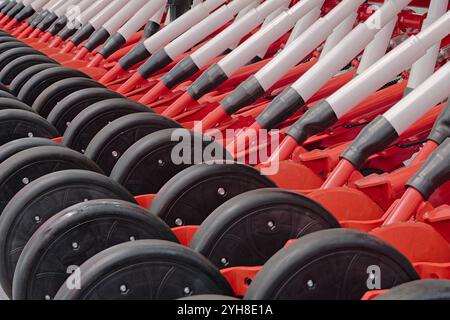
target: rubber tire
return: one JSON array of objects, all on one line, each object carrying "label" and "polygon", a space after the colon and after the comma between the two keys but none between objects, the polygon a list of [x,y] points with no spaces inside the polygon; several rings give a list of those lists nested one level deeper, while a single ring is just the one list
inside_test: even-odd
[{"label": "rubber tire", "polygon": [[50,58],[46,56],[38,54],[33,55],[27,55],[19,58],[12,61],[3,68],[0,72],[0,82],[1,82],[9,86],[14,79],[14,78],[18,76],[21,72],[33,66],[41,64],[49,63],[53,63],[57,67],[57,62]]},{"label": "rubber tire", "polygon": [[30,112],[35,113],[33,109],[29,106],[22,102],[16,99],[0,97],[0,110],[14,109],[26,111]]},{"label": "rubber tire", "polygon": [[29,48],[29,46],[22,42],[10,41],[9,42],[1,43],[0,44],[0,54],[1,54],[7,51],[18,48],[25,48],[23,47]]},{"label": "rubber tire", "polygon": [[209,294],[211,295],[198,295],[182,298],[181,298],[177,300],[194,301],[240,301],[240,299],[233,297],[229,296],[217,295]]},{"label": "rubber tire", "polygon": [[[95,200],[71,206],[58,213],[45,222],[32,236],[32,240],[27,243],[23,250],[14,273],[13,288],[13,300],[38,300],[48,296],[53,297],[69,276],[66,272],[70,266],[78,266],[96,254],[117,244],[129,242],[131,237],[138,239],[156,239],[177,242],[176,238],[168,226],[159,219],[141,207],[124,201],[109,200]],[[80,245],[76,251],[68,249],[74,241]]]},{"label": "rubber tire", "polygon": [[91,105],[101,101],[112,99],[118,99],[120,98],[125,99],[125,97],[114,91],[103,88],[91,88],[80,90],[69,95],[58,103],[51,111],[47,118],[47,120],[51,123],[62,133],[66,131],[68,124],[70,124],[76,116]]},{"label": "rubber tire", "polygon": [[145,112],[154,112],[144,105],[123,98],[100,101],[83,110],[80,114],[76,116],[68,127],[64,134],[64,144],[69,147],[80,152],[84,152],[89,144],[98,132],[110,122],[129,114]]},{"label": "rubber tire", "polygon": [[18,94],[17,97],[24,102],[30,105],[32,105],[40,94],[47,88],[53,84],[63,79],[79,77],[89,78],[87,75],[80,71],[60,66],[44,70],[36,74],[25,83]]},{"label": "rubber tire", "polygon": [[[191,289],[193,294],[209,294],[232,295],[232,290],[227,281],[209,261],[197,253],[188,248],[175,243],[158,240],[141,240],[131,243],[126,243],[107,249],[93,257],[80,266],[80,271],[83,276],[84,285],[81,290],[69,290],[66,285],[62,285],[54,300],[81,300],[100,299],[105,300],[122,299],[177,299],[186,296],[183,290],[187,287]],[[133,277],[134,282],[137,282],[138,288],[131,287],[128,294],[121,294],[119,290],[111,290],[111,288],[118,288],[127,275],[123,273],[131,273],[136,266],[147,268],[158,263],[159,273],[153,272],[151,279],[143,274],[146,270],[140,270],[139,274]],[[109,288],[101,288],[102,284]],[[173,279],[175,283],[168,283]]]},{"label": "rubber tire", "polygon": [[[6,206],[0,218],[0,229],[2,233],[0,237],[0,253],[2,257],[0,264],[0,283],[6,294],[11,297],[14,270],[23,248],[39,227],[55,214],[75,204],[82,202],[86,199],[92,200],[97,199],[115,199],[135,203],[135,200],[127,190],[104,175],[84,170],[67,170],[48,174],[34,181],[19,191]],[[34,217],[39,217],[38,222]]]},{"label": "rubber tire", "polygon": [[85,155],[98,164],[107,175],[109,175],[119,159],[130,147],[140,139],[147,135],[164,129],[175,128],[182,128],[181,124],[164,116],[152,113],[134,113],[122,117],[105,126],[91,141],[85,151]]},{"label": "rubber tire", "polygon": [[289,240],[301,238],[310,233],[333,228],[340,228],[340,223],[324,207],[307,197],[291,191],[280,189],[260,189],[243,193],[224,203],[207,217],[195,234],[189,246],[207,258],[220,269],[241,266],[254,266],[263,265],[275,254],[284,247]]},{"label": "rubber tire", "polygon": [[2,98],[6,98],[15,100],[20,101],[18,98],[11,93],[7,91],[1,90],[0,91],[0,97]]},{"label": "rubber tire", "polygon": [[[403,283],[419,279],[417,272],[407,258],[389,244],[367,233],[348,229],[333,229],[318,232],[308,235],[280,251],[269,260],[253,281],[245,297],[245,300],[359,300],[369,290],[367,285],[368,275],[368,267],[376,265],[382,269],[381,290]],[[336,259],[330,263],[329,259],[341,254],[345,255],[344,266],[340,265]],[[391,270],[388,270],[387,264],[382,261],[384,258],[389,264]],[[293,295],[286,293],[290,289],[294,291]],[[309,281],[313,281],[310,287],[308,288]],[[370,255],[370,259],[361,260]],[[327,263],[321,265],[328,257]],[[317,277],[323,277],[323,281]]]},{"label": "rubber tire", "polygon": [[416,301],[421,300],[425,301],[444,300],[450,300],[450,280],[427,279],[425,280],[421,280],[409,282],[393,288],[386,293],[378,296],[373,300],[401,300]]},{"label": "rubber tire", "polygon": [[64,147],[63,145],[46,138],[32,137],[34,138],[25,138],[14,140],[1,146],[0,147],[0,163],[6,160],[12,156],[22,151],[36,147],[45,146],[57,146]]},{"label": "rubber tire", "polygon": [[174,146],[190,148],[191,144],[187,145],[184,143],[174,140],[172,136],[174,132],[182,134],[184,136],[190,135],[191,139],[197,141],[194,145],[208,146],[217,150],[221,149],[223,153],[223,157],[219,154],[218,159],[226,158],[230,160],[231,156],[222,145],[216,142],[212,138],[184,129],[164,129],[149,135],[141,139],[128,149],[119,160],[113,169],[110,176],[115,180],[125,186],[133,195],[151,194],[155,194],[172,178],[177,174],[187,168],[197,163],[197,160],[201,162],[204,159],[191,159],[191,163],[173,164],[171,154]]},{"label": "rubber tire", "polygon": [[44,63],[42,64],[34,65],[19,73],[10,84],[10,91],[16,96],[18,95],[20,91],[28,80],[32,78],[35,75],[44,70],[45,70],[58,67],[58,65],[53,63]]},{"label": "rubber tire", "polygon": [[[73,169],[79,169],[102,173],[100,168],[89,159],[75,151],[57,146],[43,146],[22,151],[9,158],[0,164],[0,212],[2,212],[7,203],[27,184],[49,173]],[[26,182],[23,181],[26,177]]]},{"label": "rubber tire", "polygon": [[22,138],[29,137],[31,133],[33,137],[42,137],[52,139],[58,137],[59,134],[55,128],[43,118],[32,112],[15,109],[6,109],[0,111],[0,146],[11,141]]},{"label": "rubber tire", "polygon": [[80,90],[88,88],[106,88],[101,84],[93,79],[85,78],[67,78],[59,81],[53,84],[48,87],[37,97],[32,106],[33,109],[39,114],[45,118],[47,118],[52,109],[62,100],[69,95]]},{"label": "rubber tire", "polygon": [[[171,227],[177,227],[183,225],[200,225],[212,212],[225,203],[236,196],[251,190],[269,188],[275,188],[276,184],[257,170],[252,167],[246,165],[223,162],[214,164],[204,163],[192,166],[182,171],[169,180],[159,191],[152,203],[150,210],[157,215]],[[223,189],[223,194],[219,191]]]},{"label": "rubber tire", "polygon": [[43,54],[33,48],[29,47],[18,47],[20,48],[11,49],[1,54],[0,55],[0,70],[3,70],[8,64],[16,59],[17,59],[26,55],[28,55]]}]

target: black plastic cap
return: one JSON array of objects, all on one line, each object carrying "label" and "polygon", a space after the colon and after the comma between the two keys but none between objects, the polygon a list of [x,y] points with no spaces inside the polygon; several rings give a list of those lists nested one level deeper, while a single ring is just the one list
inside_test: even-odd
[{"label": "black plastic cap", "polygon": [[254,76],[252,76],[242,83],[223,100],[220,103],[223,109],[230,115],[247,106],[256,101],[263,96],[265,92],[264,90],[258,81]]},{"label": "black plastic cap", "polygon": [[70,39],[71,42],[76,46],[77,46],[87,39],[95,32],[95,28],[90,24],[88,23],[78,30]]},{"label": "black plastic cap", "polygon": [[60,32],[67,24],[68,20],[67,17],[64,16],[59,18],[46,30],[53,36],[54,36]]},{"label": "black plastic cap", "polygon": [[58,34],[58,35],[63,41],[66,40],[72,36],[77,32],[77,29],[70,27],[66,25]]},{"label": "black plastic cap", "polygon": [[175,20],[189,10],[192,4],[192,0],[169,0],[168,3],[170,7],[170,17],[171,21]]},{"label": "black plastic cap", "polygon": [[1,13],[6,15],[6,13],[10,11],[17,3],[16,1],[12,1],[5,5],[1,10]]},{"label": "black plastic cap", "polygon": [[271,129],[275,127],[296,113],[299,109],[303,107],[305,103],[304,99],[301,96],[294,88],[288,87],[270,103],[262,113],[258,116],[256,120],[263,128],[267,129]]},{"label": "black plastic cap", "polygon": [[382,116],[379,116],[365,127],[343,154],[342,157],[352,163],[354,167],[360,169],[369,157],[375,153],[383,150],[396,140],[398,138],[398,134],[388,120]]},{"label": "black plastic cap", "polygon": [[173,61],[167,54],[164,49],[165,48],[161,48],[150,57],[142,66],[138,68],[137,72],[144,78],[148,78],[149,77],[158,71],[162,69],[168,65]]},{"label": "black plastic cap", "polygon": [[312,136],[323,132],[338,121],[336,114],[327,101],[322,101],[317,105],[310,109],[294,124],[287,130],[286,134],[293,138],[300,145]]},{"label": "black plastic cap", "polygon": [[95,49],[102,44],[111,36],[107,30],[103,28],[100,28],[100,29],[96,31],[90,36],[88,40],[84,46],[89,52],[91,52]]},{"label": "black plastic cap", "polygon": [[214,64],[208,69],[189,87],[188,87],[187,91],[192,98],[196,100],[200,99],[204,95],[216,88],[228,79],[227,75],[225,73],[218,64]]},{"label": "black plastic cap", "polygon": [[136,46],[127,54],[119,60],[119,64],[122,68],[123,70],[127,70],[129,69],[138,63],[150,57],[152,55],[148,51],[143,43],[141,43]]},{"label": "black plastic cap", "polygon": [[105,59],[109,57],[122,47],[126,42],[126,40],[120,33],[116,33],[108,39],[105,43],[103,47],[99,52]]},{"label": "black plastic cap", "polygon": [[450,138],[447,138],[432,154],[420,169],[415,176],[414,176],[408,181],[407,186],[415,189],[421,193],[424,199],[428,199],[435,190],[445,183],[450,180]]},{"label": "black plastic cap", "polygon": [[157,23],[153,21],[148,21],[144,29],[144,34],[143,32],[142,40],[144,40],[150,37],[159,31],[161,27],[160,24]]},{"label": "black plastic cap", "polygon": [[23,3],[17,3],[13,8],[8,11],[6,15],[11,18],[15,17],[25,6],[24,7]]},{"label": "black plastic cap", "polygon": [[183,59],[173,68],[163,76],[161,80],[167,88],[171,89],[178,84],[189,78],[197,73],[200,70],[190,56]]},{"label": "black plastic cap", "polygon": [[36,28],[37,28],[42,31],[46,31],[58,18],[54,13],[48,13],[44,18],[37,26]]},{"label": "black plastic cap", "polygon": [[28,18],[32,17],[35,13],[34,9],[30,6],[25,6],[20,12],[16,14],[14,18],[19,22],[21,22],[27,19]]},{"label": "black plastic cap", "polygon": [[449,99],[446,106],[441,113],[436,121],[432,130],[428,138],[430,140],[434,141],[439,144],[443,143],[445,139],[447,139],[450,135],[450,101]]},{"label": "black plastic cap", "polygon": [[29,25],[33,27],[34,28],[50,13],[46,10],[41,12],[40,12],[36,15],[34,17],[30,18],[30,21],[28,21]]}]

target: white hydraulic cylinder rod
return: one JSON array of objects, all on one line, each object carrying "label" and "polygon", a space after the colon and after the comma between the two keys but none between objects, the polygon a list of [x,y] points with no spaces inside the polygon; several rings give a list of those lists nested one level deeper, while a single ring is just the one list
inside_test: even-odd
[{"label": "white hydraulic cylinder rod", "polygon": [[261,24],[266,17],[278,7],[283,5],[289,1],[285,0],[268,0],[256,8],[252,9],[244,16],[235,22],[212,39],[192,54],[191,58],[199,69],[205,66],[210,61],[222,53],[227,48],[231,45],[237,42],[244,36]]},{"label": "white hydraulic cylinder rod", "polygon": [[233,19],[238,12],[250,4],[254,0],[235,0],[221,7],[176,39],[164,47],[164,50],[171,59],[174,60],[179,56],[211,34]]},{"label": "white hydraulic cylinder rod", "polygon": [[450,63],[447,63],[437,71],[398,103],[385,113],[383,116],[392,126],[399,136],[400,135],[407,130],[407,129],[422,117],[436,105],[440,102],[444,101],[450,94]]},{"label": "white hydraulic cylinder rod", "polygon": [[282,51],[266,65],[254,75],[263,89],[266,91],[269,89],[291,69],[305,58],[308,54],[322,43],[344,19],[356,11],[364,1],[362,0],[344,0],[325,16],[321,18],[309,28],[298,38]]},{"label": "white hydraulic cylinder rod", "polygon": [[109,4],[89,21],[89,24],[96,30],[100,29],[106,22],[128,2],[128,0],[114,0],[109,2]]},{"label": "white hydraulic cylinder rod", "polygon": [[137,11],[133,17],[129,19],[129,21],[124,24],[117,32],[121,34],[123,38],[127,40],[146,24],[150,18],[156,14],[159,11],[166,6],[168,0],[151,0],[146,3],[142,8]]},{"label": "white hydraulic cylinder rod", "polygon": [[450,30],[450,11],[447,14],[423,31],[415,36],[412,36],[398,46],[366,70],[328,98],[326,100],[331,107],[338,118],[342,117],[367,97],[392,79],[404,70],[408,69],[412,64],[426,54],[427,50],[447,36]]},{"label": "white hydraulic cylinder rod", "polygon": [[333,30],[333,32],[328,38],[322,50],[321,54],[321,58],[322,58],[328,54],[330,50],[336,46],[348,33],[352,30],[357,18],[357,13],[356,11],[351,14],[340,24]]},{"label": "white hydraulic cylinder rod", "polygon": [[122,8],[111,18],[102,26],[111,35],[117,32],[128,20],[132,18],[135,13],[142,9],[142,8],[147,2],[152,0],[129,0],[126,5]]},{"label": "white hydraulic cylinder rod", "polygon": [[389,46],[392,35],[398,19],[396,16],[395,18],[380,30],[373,40],[366,48],[362,56],[360,64],[357,71],[357,74],[360,74],[366,70],[377,61],[386,54],[386,52]]},{"label": "white hydraulic cylinder rod", "polygon": [[299,2],[289,10],[281,14],[268,25],[260,30],[248,39],[229,54],[225,58],[218,62],[218,65],[223,72],[229,77],[238,69],[253,58],[266,47],[266,45],[274,42],[287,32],[292,29],[299,20],[324,1],[322,0],[304,0]]},{"label": "white hydraulic cylinder rod", "polygon": [[[411,70],[411,74],[408,83],[407,92],[415,88],[426,79],[433,73],[435,69],[436,63],[439,53],[440,46],[441,45],[437,44],[429,49],[426,55],[424,56],[414,64]],[[438,20],[441,16],[447,12],[448,4],[448,0],[432,0],[427,14],[427,17],[421,29],[424,30],[430,26],[433,23]]]},{"label": "white hydraulic cylinder rod", "polygon": [[374,38],[379,31],[387,24],[405,7],[413,0],[391,0],[386,3],[363,23],[359,25],[348,35],[326,56],[313,66],[310,70],[294,83],[291,87],[301,96],[304,101],[308,100],[349,62],[363,50]]},{"label": "white hydraulic cylinder rod", "polygon": [[320,18],[321,13],[321,9],[320,7],[316,7],[310,12],[298,21],[291,32],[291,34],[287,42],[286,43],[285,47],[287,47],[294,41],[310,27]]},{"label": "white hydraulic cylinder rod", "polygon": [[88,9],[84,11],[78,16],[77,21],[82,25],[84,25],[104,8],[110,3],[110,0],[97,0],[96,2],[91,5]]},{"label": "white hydraulic cylinder rod", "polygon": [[197,5],[166,26],[162,30],[145,40],[143,43],[149,53],[153,53],[166,45],[204,19],[213,11],[227,1],[225,0],[208,0]]}]

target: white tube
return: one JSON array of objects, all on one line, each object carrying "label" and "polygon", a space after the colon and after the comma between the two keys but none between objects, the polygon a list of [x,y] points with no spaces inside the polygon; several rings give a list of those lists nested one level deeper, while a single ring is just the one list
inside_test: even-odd
[{"label": "white tube", "polygon": [[385,26],[378,33],[372,41],[366,48],[362,56],[360,64],[357,71],[357,74],[360,74],[366,70],[377,61],[384,56],[386,52],[388,47],[395,27],[398,19],[398,17],[396,17]]},{"label": "white tube", "polygon": [[306,73],[291,86],[306,101],[310,99],[319,89],[357,55],[374,39],[375,35],[401,11],[405,7],[413,0],[391,0],[386,3],[363,23],[359,25],[336,46],[329,54],[319,61]]},{"label": "white tube", "polygon": [[302,18],[319,4],[322,0],[304,0],[299,2],[289,10],[281,14],[268,25],[257,32],[220,61],[217,63],[229,78],[238,68],[239,68],[248,62],[266,47],[266,45],[272,43],[281,37],[281,36],[294,27],[298,20]]},{"label": "white tube", "polygon": [[30,6],[34,9],[35,12],[37,12],[44,8],[44,6],[50,1],[46,0],[35,0],[37,1],[33,1]]},{"label": "white tube", "polygon": [[52,13],[58,8],[62,5],[64,4],[65,0],[57,0],[53,2],[51,2],[49,3],[47,9],[48,11]]},{"label": "white tube", "polygon": [[271,61],[255,74],[255,77],[265,91],[271,87],[284,75],[307,56],[313,50],[321,44],[346,17],[356,11],[359,6],[365,1],[361,0],[347,0],[342,2],[326,15],[318,20],[299,37],[282,51]]},{"label": "white tube", "polygon": [[[263,28],[271,22],[283,12],[287,10],[288,9],[287,4],[286,6],[282,6],[278,8],[267,17],[264,21],[262,27]],[[262,59],[263,59],[271,44],[272,43],[268,43],[264,48],[264,49],[259,52],[258,53],[256,56]]]},{"label": "white tube", "polygon": [[110,0],[97,0],[97,1],[84,11],[77,17],[77,21],[82,25],[84,25],[89,22],[90,18],[91,19],[110,3]]},{"label": "white tube", "polygon": [[450,63],[447,63],[437,71],[408,95],[383,115],[384,118],[389,121],[398,134],[400,135],[429,111],[440,102],[444,101],[450,94]]},{"label": "white tube", "polygon": [[298,21],[292,30],[289,38],[287,42],[286,43],[285,47],[287,47],[302,34],[310,27],[320,18],[321,12],[321,8],[318,6],[312,10],[306,15]]},{"label": "white tube", "polygon": [[353,28],[354,25],[357,17],[357,13],[356,11],[351,14],[341,23],[334,29],[332,34],[328,37],[326,42],[322,50],[321,54],[321,58],[322,58],[328,54],[330,50],[336,46]]},{"label": "white tube", "polygon": [[249,4],[253,0],[234,0],[234,1],[221,7],[179,37],[166,46],[164,49],[168,56],[173,60],[201,41],[212,33],[220,28],[228,22],[231,21],[238,12]]},{"label": "white tube", "polygon": [[57,17],[61,17],[65,15],[69,7],[77,4],[81,1],[79,0],[65,0],[64,3],[55,10],[54,13]]},{"label": "white tube", "polygon": [[123,7],[111,18],[102,26],[111,35],[117,32],[124,24],[126,22],[137,12],[150,0],[129,0],[124,7]]},{"label": "white tube", "polygon": [[[411,89],[415,88],[426,79],[433,73],[435,69],[436,63],[439,53],[440,45],[438,44],[428,50],[427,54],[415,63],[412,67],[410,77],[408,81],[408,88]],[[427,17],[421,29],[424,30],[441,17],[447,10],[448,4],[448,0],[432,0],[427,15]]]},{"label": "white tube", "polygon": [[144,41],[143,43],[149,53],[153,53],[157,50],[163,47],[174,39],[188,30],[196,24],[205,18],[214,10],[227,0],[208,0],[197,5],[191,9],[161,30]]},{"label": "white tube", "polygon": [[166,8],[164,5],[163,7],[159,9],[157,13],[150,18],[149,21],[152,21],[158,24],[161,24],[162,18],[164,13],[166,9]]},{"label": "white tube", "polygon": [[116,32],[120,34],[124,37],[123,38],[127,40],[139,30],[143,26],[147,23],[149,19],[153,16],[159,11],[166,6],[168,0],[151,0],[146,3],[141,9],[139,9],[137,13]]},{"label": "white tube", "polygon": [[411,37],[400,45],[395,48],[361,74],[332,95],[326,99],[338,118],[342,117],[367,97],[404,70],[408,68],[416,61],[426,54],[427,50],[446,36],[450,29],[450,11],[448,13],[428,28],[417,35]]},{"label": "white tube", "polygon": [[268,0],[256,8],[251,10],[243,17],[224,30],[211,40],[201,47],[191,55],[191,59],[193,60],[197,67],[201,68],[224,51],[228,47],[232,44],[239,41],[242,37],[262,23],[262,21],[274,10],[288,1],[284,0]]},{"label": "white tube", "polygon": [[128,0],[112,0],[114,1],[110,1],[108,5],[96,15],[91,19],[89,20],[89,24],[92,25],[95,30],[97,30],[101,28],[103,24],[109,20],[116,12],[126,4]]},{"label": "white tube", "polygon": [[[255,0],[249,5],[245,8],[239,12],[234,21],[233,24],[235,24],[242,18],[246,15],[252,10],[259,6],[260,2],[259,0]],[[242,37],[239,37],[235,42],[228,47],[228,49],[232,50],[236,48],[239,44],[240,41]]]}]

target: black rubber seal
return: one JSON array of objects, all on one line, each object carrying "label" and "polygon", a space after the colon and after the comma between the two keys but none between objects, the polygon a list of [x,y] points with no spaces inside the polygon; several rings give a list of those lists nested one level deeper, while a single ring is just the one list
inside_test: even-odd
[{"label": "black rubber seal", "polygon": [[144,29],[144,34],[143,32],[142,40],[144,40],[150,37],[159,31],[161,27],[160,24],[157,23],[153,21],[148,21]]},{"label": "black rubber seal", "polygon": [[161,80],[167,88],[171,89],[178,84],[189,78],[194,75],[200,70],[190,56],[183,59],[173,68],[162,77]]},{"label": "black rubber seal", "polygon": [[352,163],[356,168],[360,169],[365,162],[371,155],[384,149],[398,138],[397,132],[387,119],[382,116],[379,116],[365,127],[343,154],[342,157]]},{"label": "black rubber seal", "polygon": [[120,33],[116,33],[108,39],[101,50],[99,50],[99,54],[101,54],[105,59],[109,57],[122,47],[126,42],[126,40]]},{"label": "black rubber seal", "polygon": [[90,36],[88,40],[84,46],[90,52],[91,52],[95,49],[102,44],[111,36],[107,30],[103,28],[100,28],[100,29],[96,31]]},{"label": "black rubber seal", "polygon": [[445,139],[447,139],[450,135],[450,99],[447,103],[446,107],[444,109],[441,113],[434,125],[433,129],[428,138],[430,140],[434,141],[439,144],[443,143]]},{"label": "black rubber seal", "polygon": [[161,48],[150,57],[142,66],[138,68],[137,72],[144,78],[148,78],[156,72],[162,69],[168,65],[173,61],[168,55],[165,51],[164,48]]},{"label": "black rubber seal", "polygon": [[88,23],[78,30],[70,39],[71,42],[76,46],[77,46],[87,39],[95,32],[95,28],[90,24]]},{"label": "black rubber seal", "polygon": [[67,24],[68,20],[67,17],[64,16],[59,18],[48,28],[48,32],[53,36],[54,36],[60,32]]},{"label": "black rubber seal", "polygon": [[230,115],[247,106],[254,102],[264,95],[265,91],[264,90],[258,81],[254,76],[252,76],[242,83],[224,99],[220,103],[223,109]]},{"label": "black rubber seal", "polygon": [[25,20],[30,17],[31,17],[35,14],[35,10],[30,6],[25,6],[20,12],[16,14],[14,18],[19,22],[21,22]]},{"label": "black rubber seal", "polygon": [[10,3],[6,4],[6,5],[1,11],[1,13],[6,15],[6,13],[12,9],[17,3],[16,1],[11,1]]},{"label": "black rubber seal", "polygon": [[58,33],[58,36],[64,41],[68,39],[72,36],[78,31],[77,29],[66,26]]},{"label": "black rubber seal", "polygon": [[122,68],[123,70],[127,70],[131,68],[133,66],[142,61],[143,61],[151,56],[151,53],[149,52],[148,51],[143,43],[141,43],[136,46],[127,54],[119,60],[119,64]]},{"label": "black rubber seal", "polygon": [[227,75],[225,73],[218,64],[214,64],[201,75],[187,90],[187,91],[192,98],[196,100],[200,99],[201,97],[209,92],[213,89],[217,87],[228,79]]},{"label": "black rubber seal", "polygon": [[296,113],[300,108],[304,106],[305,102],[301,96],[294,88],[288,87],[270,103],[262,113],[258,116],[256,120],[262,127],[267,129],[271,129],[275,127]]},{"label": "black rubber seal", "polygon": [[421,193],[424,199],[428,199],[435,190],[450,179],[450,140],[448,137],[432,154],[418,172],[408,181],[407,186],[414,188]]},{"label": "black rubber seal", "polygon": [[8,11],[6,15],[10,18],[12,18],[20,12],[25,6],[24,7],[23,3],[17,3],[12,9]]},{"label": "black rubber seal", "polygon": [[304,142],[310,137],[316,134],[323,132],[338,121],[338,119],[335,113],[327,101],[323,101],[309,110],[294,124],[289,128],[286,134],[296,140],[299,145],[300,145]]},{"label": "black rubber seal", "polygon": [[36,27],[38,29],[42,31],[46,31],[58,18],[54,13],[48,13],[44,18]]}]

